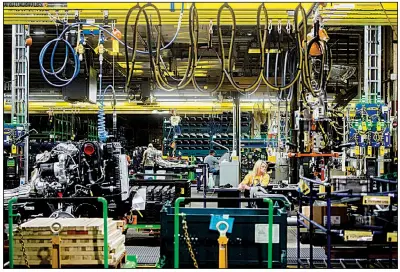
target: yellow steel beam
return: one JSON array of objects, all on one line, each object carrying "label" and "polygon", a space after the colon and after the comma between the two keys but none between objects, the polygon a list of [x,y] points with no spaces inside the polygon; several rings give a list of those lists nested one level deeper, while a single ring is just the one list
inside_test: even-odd
[{"label": "yellow steel beam", "polygon": [[[49,5],[41,7],[4,7],[4,24],[52,24],[48,17],[48,13],[54,16],[57,10],[61,19],[65,15],[65,11],[68,11],[69,17],[73,18],[75,10],[79,10],[81,19],[103,19],[103,10],[108,10],[110,19],[116,19],[118,24],[124,23],[127,12],[134,4],[130,3],[103,3],[100,5],[97,3],[84,3],[75,2],[66,4],[64,7],[53,7]],[[378,2],[348,4],[350,5],[343,7],[344,3],[327,3],[325,7],[320,7],[321,14],[325,20],[325,25],[366,25],[372,23],[382,25],[397,24],[397,3],[387,2],[382,3]],[[257,9],[260,3],[231,3],[232,7],[235,11],[237,25],[256,25]],[[276,3],[265,3],[270,19],[277,21],[277,19],[288,19],[293,17],[288,13],[295,9],[298,3]],[[221,7],[222,3],[202,3],[195,4],[198,10],[200,24],[209,24],[210,20],[216,21],[218,9]],[[180,9],[180,3],[175,3],[175,11],[170,11],[170,3],[155,3],[155,5],[160,11],[163,25],[176,25],[179,17]],[[231,18],[228,12],[224,11],[222,15],[222,24],[231,24]],[[192,3],[185,3],[185,11],[183,21],[183,25],[187,25],[188,21],[188,9]],[[301,3],[307,12],[312,7],[313,3]],[[154,16],[156,13],[150,8],[147,13]],[[145,24],[144,18],[140,18],[139,24]],[[131,20],[135,18],[136,12],[132,13]],[[155,20],[153,16],[153,24],[156,24]],[[313,18],[309,18],[310,23]]]},{"label": "yellow steel beam", "polygon": [[[53,7],[49,5],[41,7],[4,7],[4,24],[54,24],[49,20],[48,13],[55,17],[57,11],[61,18],[65,17],[65,12],[68,12],[69,18],[73,18],[75,10],[79,10],[81,19],[103,19],[103,10],[108,10],[110,19],[116,19],[118,24],[124,23],[127,12],[134,4],[128,3],[102,3],[100,8],[98,3],[85,3],[73,2],[60,7]],[[372,23],[382,25],[397,24],[397,3],[387,3],[372,2],[368,3],[357,3],[353,4],[339,3],[326,3],[325,7],[320,6],[320,12],[325,21],[325,25],[366,25]],[[257,9],[260,3],[231,3],[232,7],[235,11],[237,25],[256,25]],[[268,12],[269,18],[276,21],[279,19],[288,19],[292,17],[288,13],[288,11],[293,11],[299,3],[265,3]],[[197,3],[196,6],[198,10],[200,24],[209,24],[210,20],[216,21],[218,10],[223,3]],[[170,3],[156,3],[155,6],[160,10],[162,25],[176,25],[179,17],[180,9],[180,3],[176,3],[175,7],[175,11],[170,11]],[[224,11],[222,14],[221,24],[231,24],[231,18],[228,12]],[[183,25],[187,25],[188,21],[188,9],[192,3],[185,3],[185,11],[183,21]],[[313,3],[302,3],[307,12],[312,7]],[[150,9],[146,12],[153,16],[156,14],[154,10]],[[139,22],[141,24],[145,23],[143,15]],[[133,20],[137,12],[132,13],[131,20]],[[310,23],[313,18],[309,18]],[[152,23],[156,23],[155,18]]]},{"label": "yellow steel beam", "polygon": [[[220,103],[218,102],[161,102],[148,105],[137,104],[136,102],[129,103],[129,102],[117,103],[116,108],[118,114],[146,114],[172,110],[170,109],[175,109],[182,113],[211,113],[229,111],[233,109],[233,103],[229,102]],[[33,114],[43,114],[50,110],[51,110],[55,113],[73,113],[73,112],[81,114],[96,114],[98,110],[98,106],[94,104],[84,103],[73,104],[66,102],[29,102],[29,112]],[[246,103],[241,103],[241,109],[249,111],[254,108],[254,102],[248,102]],[[105,105],[104,109],[106,114],[112,114],[113,110],[110,105]],[[4,113],[11,113],[11,106],[8,104],[4,104]]]}]

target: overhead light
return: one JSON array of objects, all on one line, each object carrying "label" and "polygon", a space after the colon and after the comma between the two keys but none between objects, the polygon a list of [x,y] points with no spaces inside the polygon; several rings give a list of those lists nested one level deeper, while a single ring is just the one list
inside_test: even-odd
[{"label": "overhead light", "polygon": [[169,111],[165,111],[153,110],[152,113],[155,114],[169,114]]},{"label": "overhead light", "polygon": [[[194,98],[190,99],[185,98],[185,99],[180,98],[176,98],[174,99],[157,99],[157,102],[194,102]],[[195,101],[200,102],[209,102],[216,101],[216,99],[208,98],[204,99],[198,99]]]},{"label": "overhead light", "polygon": [[250,33],[247,33],[248,36],[252,36],[252,33],[248,32]]},{"label": "overhead light", "polygon": [[[260,54],[260,49],[258,48],[249,48],[248,53],[251,54]],[[265,53],[277,53],[279,52],[280,54],[280,50],[276,49],[265,49]]]},{"label": "overhead light", "polygon": [[43,30],[36,30],[32,32],[34,33],[32,34],[39,35],[44,35],[47,33]]},{"label": "overhead light", "polygon": [[354,4],[350,4],[345,3],[341,4],[337,4],[333,5],[333,8],[340,9],[340,8],[345,9],[354,9],[355,7],[355,5]]},{"label": "overhead light", "polygon": [[210,95],[211,94],[199,93],[195,93],[181,94],[174,92],[176,93],[154,93],[154,97],[193,97],[194,95],[198,97],[209,97]]}]

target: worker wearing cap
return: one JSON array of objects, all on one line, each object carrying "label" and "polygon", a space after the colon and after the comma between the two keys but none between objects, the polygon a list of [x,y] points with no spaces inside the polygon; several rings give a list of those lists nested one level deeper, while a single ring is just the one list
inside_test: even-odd
[{"label": "worker wearing cap", "polygon": [[247,174],[243,180],[239,185],[239,190],[250,190],[251,187],[256,186],[260,186],[267,187],[270,181],[270,177],[267,171],[268,167],[268,163],[264,161],[260,160],[258,160],[255,164],[252,172]]},{"label": "worker wearing cap", "polygon": [[153,170],[155,163],[156,156],[155,156],[156,151],[151,143],[147,146],[149,147],[144,151],[143,156],[142,165],[143,165],[145,170]]}]

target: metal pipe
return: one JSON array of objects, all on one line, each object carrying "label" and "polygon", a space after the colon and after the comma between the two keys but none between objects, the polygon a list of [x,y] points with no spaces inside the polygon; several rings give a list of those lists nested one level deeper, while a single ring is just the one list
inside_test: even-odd
[{"label": "metal pipe", "polygon": [[327,194],[327,268],[330,269],[331,267],[331,225],[331,186],[327,186],[326,188]]},{"label": "metal pipe", "polygon": [[[297,235],[297,260],[299,261],[301,257],[300,242],[300,228],[299,224],[300,222],[300,218],[299,213],[296,213],[296,217]],[[302,209],[302,202],[301,197],[299,197],[298,203],[299,209],[300,212]],[[297,266],[297,268],[300,268],[300,264],[298,261]]]},{"label": "metal pipe", "polygon": [[[236,156],[238,156],[239,163],[241,161],[240,150],[240,144],[241,126],[241,122],[240,103],[240,98],[239,93],[236,93],[236,95],[233,100],[234,104],[234,114],[233,112],[235,122],[234,125],[234,137],[233,141],[234,145],[234,151],[236,151]],[[240,174],[240,170],[239,168],[239,172]],[[235,117],[236,115],[236,119]]]},{"label": "metal pipe", "polygon": [[269,198],[264,198],[263,201],[268,203],[268,223],[269,229],[268,252],[268,268],[272,268],[272,249],[273,243],[272,239],[273,235],[273,203],[271,199]]},{"label": "metal pipe", "polygon": [[375,177],[372,177],[371,179],[376,181],[385,183],[398,184],[397,180],[388,180]]},{"label": "metal pipe", "polygon": [[358,43],[359,44],[358,49],[358,99],[361,99],[362,85],[362,64],[361,60],[362,56],[362,39],[361,35],[357,35],[359,36]]},{"label": "metal pipe", "polygon": [[17,214],[13,214],[13,210],[12,208],[13,204],[17,202],[18,198],[16,197],[12,197],[8,202],[8,219],[9,243],[9,266],[10,268],[14,268],[14,244],[13,239],[14,241],[13,234],[13,217],[19,215]]},{"label": "metal pipe", "polygon": [[[327,229],[314,221],[311,219],[302,214],[303,213],[298,212],[298,215],[313,225],[317,227],[323,231],[323,232],[327,232]],[[311,212],[310,215],[311,217]]]},{"label": "metal pipe", "polygon": [[229,148],[218,143],[214,141],[211,141],[211,143],[212,143],[227,150],[230,155],[230,151]]},{"label": "metal pipe", "polygon": [[[12,45],[11,59],[12,57],[11,64],[11,75],[12,75],[15,73],[16,67],[16,58],[15,51],[13,50],[16,46],[16,41],[17,25],[12,25]],[[15,117],[15,113],[16,109],[15,108],[16,98],[15,100],[16,92],[16,85],[15,78],[12,76],[11,79],[11,122],[12,124]]]},{"label": "metal pipe", "polygon": [[319,181],[307,178],[301,175],[298,177],[301,177],[299,178],[309,182],[325,186],[330,186],[330,184],[325,182],[328,181],[328,177],[323,180],[324,181]]},{"label": "metal pipe", "polygon": [[179,207],[180,203],[184,201],[186,199],[183,197],[178,197],[175,202],[174,215],[174,267],[175,269],[179,268],[179,252],[180,254],[179,247]]},{"label": "metal pipe", "polygon": [[[310,248],[309,257],[310,255],[310,267],[312,270],[313,266],[313,241],[312,243],[313,237],[314,228],[313,224],[310,224],[309,229]],[[313,219],[313,200],[314,200],[312,195],[312,191],[311,190],[311,195],[309,199],[310,211],[310,219],[309,223],[314,222]]]},{"label": "metal pipe", "polygon": [[[25,49],[25,57],[24,55],[25,61],[24,77],[25,81],[24,83],[25,87],[24,108],[25,120],[24,125],[25,133],[28,133],[29,129],[29,105],[28,107],[29,99],[29,60],[30,46],[26,46]],[[29,179],[29,135],[25,138],[24,149],[24,169],[25,183],[27,183]],[[29,25],[26,30],[26,35],[24,36],[29,36],[29,29],[30,31]]]}]

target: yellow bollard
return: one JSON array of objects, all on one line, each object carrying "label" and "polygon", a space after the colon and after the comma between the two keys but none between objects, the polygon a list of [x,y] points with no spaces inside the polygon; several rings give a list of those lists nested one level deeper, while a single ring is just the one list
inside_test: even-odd
[{"label": "yellow bollard", "polygon": [[62,229],[62,225],[60,223],[54,222],[50,227],[51,230],[54,235],[52,238],[52,268],[55,269],[60,269],[61,267],[61,238],[59,235]]},{"label": "yellow bollard", "polygon": [[[226,233],[229,228],[229,224],[228,223],[224,221],[221,221],[217,223],[216,227],[220,234],[220,237],[218,238],[219,248],[219,268],[228,268],[228,250],[227,246],[228,242],[229,239],[227,238]],[[225,225],[226,228],[223,230],[219,229],[221,225]]]}]

